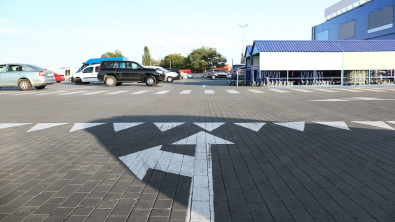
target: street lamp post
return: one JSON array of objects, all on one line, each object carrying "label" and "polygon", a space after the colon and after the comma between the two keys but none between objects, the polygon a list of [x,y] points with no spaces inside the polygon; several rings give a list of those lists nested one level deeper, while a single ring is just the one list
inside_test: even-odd
[{"label": "street lamp post", "polygon": [[249,26],[246,24],[245,25],[241,26],[243,25],[237,25],[242,28],[243,28],[243,33],[242,48],[242,55],[244,52],[244,28]]}]

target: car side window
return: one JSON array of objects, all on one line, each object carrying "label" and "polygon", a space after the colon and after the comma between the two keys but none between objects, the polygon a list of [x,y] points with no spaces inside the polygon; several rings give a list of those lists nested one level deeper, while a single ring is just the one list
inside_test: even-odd
[{"label": "car side window", "polygon": [[9,65],[7,69],[7,72],[20,71],[25,71],[25,67],[18,65]]},{"label": "car side window", "polygon": [[96,66],[95,68],[95,72],[99,72],[99,66]]},{"label": "car side window", "polygon": [[139,66],[135,63],[129,63],[131,62],[127,63],[127,68],[130,69],[138,69]]},{"label": "car side window", "polygon": [[89,67],[84,70],[83,69],[83,73],[93,73],[93,67]]},{"label": "car side window", "polygon": [[2,65],[1,67],[0,65],[0,72],[3,72],[5,68],[6,67]]},{"label": "car side window", "polygon": [[112,62],[105,62],[104,65],[108,68],[112,68],[114,65],[114,63]]}]

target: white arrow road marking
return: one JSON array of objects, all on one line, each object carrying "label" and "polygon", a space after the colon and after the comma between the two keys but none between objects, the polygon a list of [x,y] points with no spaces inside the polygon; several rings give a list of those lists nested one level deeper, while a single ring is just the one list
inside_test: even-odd
[{"label": "white arrow road marking", "polygon": [[257,132],[267,123],[233,123],[240,126],[254,131]]},{"label": "white arrow road marking", "polygon": [[235,144],[202,131],[198,133],[174,143],[174,145],[196,145],[193,169],[193,175],[188,206],[186,222],[199,221],[214,222],[214,196],[213,185],[212,168],[211,145],[218,144]]},{"label": "white arrow road marking", "polygon": [[139,122],[135,123],[113,123],[114,129],[115,133],[116,132],[130,128],[136,126],[143,124],[145,123],[143,122]]},{"label": "white arrow road marking", "polygon": [[184,90],[179,94],[190,94],[191,92],[191,90]]},{"label": "white arrow road marking", "polygon": [[179,174],[184,176],[193,177],[193,167],[192,165],[195,157],[163,151],[161,149],[162,145],[155,147],[134,153],[120,157],[119,158],[141,181],[144,177],[149,169],[154,169],[170,173]]},{"label": "white arrow road marking", "polygon": [[158,128],[160,130],[163,132],[164,132],[171,129],[183,124],[185,124],[185,122],[172,122],[168,123],[164,122],[160,123],[161,122],[157,122],[155,123],[154,123]]},{"label": "white arrow road marking", "polygon": [[375,127],[382,128],[390,130],[394,130],[393,128],[384,122],[382,121],[353,121],[353,122],[361,124],[373,126]]},{"label": "white arrow road marking", "polygon": [[226,123],[222,122],[214,122],[212,123],[193,123],[196,125],[210,132],[216,129]]},{"label": "white arrow road marking", "polygon": [[27,125],[32,124],[30,123],[1,123],[0,125],[0,129],[10,128],[13,127]]},{"label": "white arrow road marking", "polygon": [[342,121],[334,121],[330,122],[314,122],[316,123],[329,126],[341,129],[350,130],[346,123]]},{"label": "white arrow road marking", "polygon": [[26,132],[29,132],[41,130],[50,128],[62,125],[69,124],[67,123],[39,123],[37,124],[29,130]]},{"label": "white arrow road marking", "polygon": [[274,124],[286,127],[292,129],[296,130],[301,131],[303,132],[305,127],[305,123],[303,122],[286,122],[284,123],[274,123]]},{"label": "white arrow road marking", "polygon": [[104,123],[75,123],[71,130],[68,132],[72,132],[80,130],[89,128],[94,127],[96,126],[106,124]]}]

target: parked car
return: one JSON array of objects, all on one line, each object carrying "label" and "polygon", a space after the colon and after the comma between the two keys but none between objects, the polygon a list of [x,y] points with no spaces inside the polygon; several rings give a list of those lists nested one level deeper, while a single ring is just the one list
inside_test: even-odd
[{"label": "parked car", "polygon": [[19,87],[23,91],[29,91],[33,87],[39,90],[44,89],[48,85],[55,84],[55,79],[52,71],[46,70],[40,67],[33,65],[12,63],[14,64],[8,64],[0,65],[0,87]]},{"label": "parked car", "polygon": [[174,72],[178,74],[178,76],[173,79],[177,80],[181,79],[181,74],[179,70],[177,69],[171,68],[167,68],[165,69],[171,72]]},{"label": "parked car", "polygon": [[70,81],[75,83],[76,85],[89,84],[92,82],[99,82],[98,77],[98,73],[100,69],[100,64],[94,64],[96,65],[92,65],[84,67],[80,72],[77,72],[72,75]]},{"label": "parked car", "polygon": [[165,80],[168,82],[174,82],[172,81],[178,77],[178,74],[175,72],[170,72],[170,71],[159,66],[146,66],[147,68],[151,68],[160,70],[164,72],[165,76]]},{"label": "parked car", "polygon": [[215,80],[217,78],[226,78],[227,76],[227,72],[225,70],[221,69],[212,69],[208,71],[207,76],[209,78],[213,80]]},{"label": "parked car", "polygon": [[97,77],[100,82],[104,82],[108,86],[120,86],[124,82],[138,82],[140,83],[144,82],[148,86],[154,86],[158,84],[165,79],[165,73],[160,69],[148,68],[136,62],[132,61],[102,61],[99,70]]},{"label": "parked car", "polygon": [[53,72],[54,76],[56,82],[59,83],[62,81],[65,81],[65,79],[64,75],[56,73],[57,72]]}]

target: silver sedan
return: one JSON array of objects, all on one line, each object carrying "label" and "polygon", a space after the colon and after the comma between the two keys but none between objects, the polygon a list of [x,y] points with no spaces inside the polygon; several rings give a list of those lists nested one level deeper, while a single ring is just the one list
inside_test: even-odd
[{"label": "silver sedan", "polygon": [[48,85],[54,84],[55,80],[53,72],[34,65],[22,64],[12,63],[14,64],[8,64],[0,65],[0,87],[19,87],[23,91],[27,91],[34,87],[39,90],[44,89]]}]

